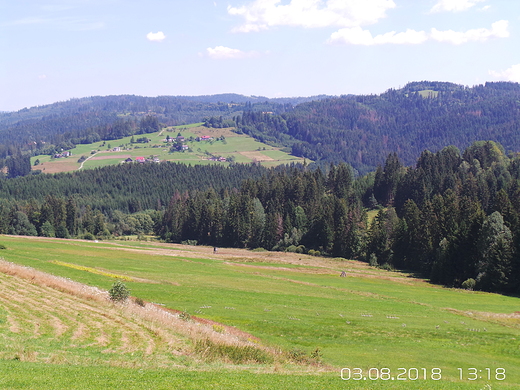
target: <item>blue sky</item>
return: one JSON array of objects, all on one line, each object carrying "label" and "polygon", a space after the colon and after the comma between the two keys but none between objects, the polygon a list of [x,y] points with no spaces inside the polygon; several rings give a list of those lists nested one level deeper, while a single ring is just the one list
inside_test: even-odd
[{"label": "blue sky", "polygon": [[164,95],[204,95],[230,92],[271,97],[381,93],[389,88],[398,88],[410,81],[429,80],[448,81],[471,86],[489,81],[507,80],[520,82],[520,1],[511,0],[172,0],[0,0],[0,111],[8,111],[86,96],[124,94],[151,96]]}]

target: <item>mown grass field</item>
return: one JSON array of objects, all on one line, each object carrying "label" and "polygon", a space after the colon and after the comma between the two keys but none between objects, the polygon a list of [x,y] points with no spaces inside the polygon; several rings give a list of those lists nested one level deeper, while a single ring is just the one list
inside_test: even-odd
[{"label": "mown grass field", "polygon": [[[207,361],[189,353],[193,348],[189,337],[156,335],[149,326],[120,311],[102,316],[103,307],[92,304],[93,317],[84,323],[85,337],[71,338],[78,327],[72,298],[64,298],[63,308],[50,302],[33,304],[43,297],[51,299],[48,290],[32,292],[28,303],[16,302],[16,291],[30,291],[11,275],[0,280],[0,336],[5,348],[0,361],[2,371],[12,373],[0,380],[0,388],[173,388],[199,388],[426,389],[516,389],[520,380],[520,299],[501,295],[442,288],[404,274],[374,269],[355,261],[319,258],[289,253],[259,252],[222,248],[214,255],[212,248],[125,241],[97,242],[2,236],[0,242],[7,247],[0,255],[6,260],[107,290],[118,275],[133,279],[126,282],[133,296],[227,326],[223,333],[245,332],[260,345],[283,351],[296,359],[292,363],[234,364]],[[354,374],[348,382],[341,379],[340,368],[361,368],[360,381]],[[384,379],[370,380],[382,367],[391,370]],[[69,380],[72,374],[84,379],[87,387]],[[106,338],[99,336],[98,322],[104,331]],[[299,357],[312,364],[295,364]],[[27,305],[23,315],[15,308]],[[60,321],[68,327],[56,330]],[[42,324],[36,333],[34,323]],[[348,277],[339,277],[344,270]],[[37,378],[30,387],[30,378]],[[472,371],[477,368],[476,380]]]},{"label": "mown grass field", "polygon": [[[70,150],[73,156],[55,159],[47,155],[34,156],[30,159],[34,170],[40,170],[44,173],[68,172],[80,169],[89,169],[118,164],[128,158],[144,157],[149,158],[157,157],[161,161],[181,162],[188,164],[228,164],[228,162],[218,162],[209,160],[211,156],[228,158],[232,157],[235,162],[242,163],[258,162],[266,166],[273,166],[295,162],[303,162],[303,159],[291,155],[282,151],[278,148],[262,143],[244,134],[236,134],[228,128],[222,129],[206,128],[197,123],[193,125],[163,128],[160,132],[133,136],[135,140],[144,136],[151,140],[147,143],[131,143],[131,137],[127,137],[117,140],[80,145]],[[179,132],[186,140],[206,135],[216,138],[224,136],[226,140],[200,141],[185,141],[186,145],[190,146],[190,151],[170,152],[171,145],[164,141],[168,135],[172,138],[176,138]],[[77,161],[83,156],[88,159],[82,165]],[[121,147],[121,151],[113,151],[117,147]],[[40,161],[39,165],[34,165],[36,160]]]}]

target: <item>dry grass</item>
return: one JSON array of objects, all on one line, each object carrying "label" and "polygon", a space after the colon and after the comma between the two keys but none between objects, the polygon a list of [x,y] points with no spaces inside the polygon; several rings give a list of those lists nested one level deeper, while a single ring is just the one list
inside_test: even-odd
[{"label": "dry grass", "polygon": [[[179,313],[154,304],[129,300],[123,304],[112,304],[106,291],[64,278],[55,276],[30,268],[0,260],[0,306],[7,312],[5,325],[0,331],[8,341],[5,349],[0,353],[0,357],[29,361],[81,363],[91,363],[93,358],[81,358],[81,348],[99,348],[109,364],[118,366],[167,367],[178,364],[174,358],[183,356],[196,365],[217,359],[221,363],[228,364],[237,363],[236,353],[245,353],[242,362],[264,363],[282,359],[280,352],[263,346],[251,335],[212,321],[207,321],[193,317],[189,320],[183,320]],[[39,345],[23,341],[31,339],[38,340],[43,344],[58,343],[61,348],[51,351],[42,346],[27,348],[26,344]],[[209,349],[201,350],[201,345],[206,345]],[[260,355],[264,361],[255,360]]]},{"label": "dry grass", "polygon": [[476,311],[464,311],[451,308],[447,308],[448,311],[461,315],[477,319],[496,323],[510,327],[520,328],[520,312],[508,313],[499,313]]},{"label": "dry grass", "polygon": [[[223,260],[232,266],[248,266],[252,268],[276,270],[289,270],[293,272],[299,272],[313,274],[339,274],[345,270],[348,276],[386,280],[408,285],[416,283],[423,284],[427,283],[422,279],[414,278],[407,274],[401,273],[395,271],[391,273],[372,267],[368,263],[355,260],[350,260],[311,256],[309,255],[286,252],[256,252],[244,249],[228,248],[219,248],[217,255],[213,251],[213,247],[201,246],[193,246],[178,244],[169,244],[153,243],[153,249],[121,248],[123,244],[111,243],[115,246],[114,250],[123,250],[131,252],[177,257],[184,261],[191,261],[182,257]],[[264,263],[299,266],[290,268],[266,265],[259,265],[254,263]]]},{"label": "dry grass", "polygon": [[209,136],[216,137],[225,136],[226,138],[233,137],[246,137],[246,136],[238,134],[234,132],[234,128],[209,128],[202,126],[198,127],[191,127],[188,131],[198,136],[211,135]]},{"label": "dry grass", "polygon": [[78,169],[79,165],[72,157],[68,159],[62,159],[58,161],[46,162],[36,166],[32,166],[32,170],[42,170],[42,172],[50,174],[54,173],[69,172]]},{"label": "dry grass", "polygon": [[243,151],[245,152],[240,152],[238,153],[252,160],[255,160],[259,162],[268,161],[274,161],[274,159],[258,151]]}]

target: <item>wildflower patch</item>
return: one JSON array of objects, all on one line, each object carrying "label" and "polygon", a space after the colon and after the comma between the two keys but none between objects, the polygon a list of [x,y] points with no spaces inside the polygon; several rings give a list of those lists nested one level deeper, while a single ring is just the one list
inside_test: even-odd
[{"label": "wildflower patch", "polygon": [[111,273],[104,271],[99,270],[91,267],[82,266],[78,265],[57,260],[54,260],[50,263],[82,271],[84,271],[99,275],[105,276],[116,279],[119,279],[130,282],[135,280],[129,276]]}]

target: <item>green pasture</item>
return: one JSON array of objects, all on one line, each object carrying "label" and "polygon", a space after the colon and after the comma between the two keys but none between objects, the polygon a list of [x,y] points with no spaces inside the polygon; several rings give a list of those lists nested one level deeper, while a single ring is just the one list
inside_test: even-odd
[{"label": "green pasture", "polygon": [[[272,262],[268,252],[261,258],[248,259],[246,250],[240,257],[235,250],[220,249],[218,256],[210,256],[211,248],[184,247],[182,252],[174,246],[124,241],[114,242],[92,242],[3,236],[0,240],[7,248],[0,253],[7,260],[109,290],[113,282],[112,278],[51,263],[55,260],[143,279],[143,282],[127,282],[133,296],[235,327],[259,337],[262,343],[288,351],[309,355],[317,351],[326,367],[332,367],[332,372],[320,373],[320,366],[313,375],[269,373],[255,374],[251,370],[223,372],[206,371],[194,373],[185,371],[171,372],[145,370],[141,373],[106,367],[91,367],[86,371],[93,388],[103,387],[103,379],[132,388],[168,388],[168,381],[180,381],[179,388],[223,388],[289,388],[420,389],[480,389],[489,384],[495,389],[515,389],[520,381],[520,320],[510,314],[520,311],[520,299],[501,295],[441,288],[403,274],[374,269],[347,260],[323,261],[317,259],[316,264],[308,265],[312,258],[302,255],[302,264]],[[51,366],[14,362],[0,362],[6,369],[21,373],[5,379],[9,388],[20,388],[32,371],[46,383],[54,369],[73,376],[74,367]],[[500,367],[506,370],[506,380],[480,378],[474,381],[469,380],[468,368],[493,372]],[[401,381],[396,379],[399,368],[425,370],[427,379]],[[395,380],[371,380],[366,376],[370,368],[389,368]],[[366,379],[342,381],[339,374],[341,368],[361,368]],[[140,374],[144,383],[155,383],[141,387],[126,386]],[[441,369],[442,379],[432,380],[432,369]],[[61,383],[62,387],[78,388],[78,384]],[[339,277],[342,270],[347,271],[347,278]],[[105,372],[105,376],[97,378],[95,372]],[[207,258],[201,255],[201,250],[207,250]],[[459,368],[463,370],[464,378],[460,379]]]},{"label": "green pasture", "polygon": [[[303,389],[322,390],[348,389],[399,390],[405,389],[452,390],[467,390],[488,389],[483,381],[479,383],[465,382],[453,383],[442,380],[425,380],[409,382],[386,380],[372,380],[345,381],[341,379],[339,373],[324,373],[298,374],[260,373],[243,370],[227,370],[223,369],[203,370],[141,370],[103,366],[88,366],[52,365],[7,361],[0,361],[0,369],[4,374],[0,376],[0,388],[9,389],[55,390],[68,389],[72,390],[97,389],[159,389],[178,389],[195,390],[204,389],[299,390]],[[498,387],[492,381],[492,389],[515,388],[510,386]]]},{"label": "green pasture", "polygon": [[435,98],[438,96],[439,92],[440,91],[431,90],[427,89],[429,90],[424,90],[418,91],[420,95],[424,98]]},{"label": "green pasture", "polygon": [[[290,155],[272,146],[260,142],[249,136],[236,134],[229,129],[220,129],[206,128],[198,124],[169,127],[163,129],[159,132],[132,136],[136,139],[146,137],[151,141],[147,143],[131,143],[131,136],[116,140],[102,141],[89,144],[81,144],[70,150],[73,156],[55,159],[47,155],[41,155],[30,158],[32,166],[38,159],[42,165],[34,166],[34,169],[46,169],[42,172],[56,172],[76,170],[80,167],[79,158],[83,156],[89,159],[84,162],[83,169],[91,169],[120,163],[129,157],[134,159],[141,156],[146,158],[155,157],[162,161],[174,161],[192,164],[206,164],[210,163],[229,164],[225,162],[217,162],[208,160],[212,156],[216,157],[233,158],[236,163],[249,163],[263,159],[248,154],[255,151],[267,157],[268,161],[262,162],[267,166],[274,166],[294,162],[303,162],[301,158]],[[176,138],[179,133],[186,139],[185,144],[189,146],[190,150],[170,152],[171,144],[165,142],[166,137]],[[216,139],[209,141],[189,141],[190,137],[194,139],[202,135],[209,135]],[[225,136],[225,140],[215,140],[220,136]],[[117,147],[121,147],[121,151],[112,151]]]}]

